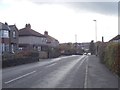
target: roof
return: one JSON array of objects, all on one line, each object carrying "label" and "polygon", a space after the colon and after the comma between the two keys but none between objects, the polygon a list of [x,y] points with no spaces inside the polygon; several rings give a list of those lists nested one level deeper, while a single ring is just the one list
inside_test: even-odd
[{"label": "roof", "polygon": [[9,25],[10,29],[13,30],[17,30],[18,31],[17,27],[15,26],[17,25]]},{"label": "roof", "polygon": [[0,29],[5,30],[10,30],[8,26],[8,25],[5,24],[0,22]]},{"label": "roof", "polygon": [[39,33],[34,30],[30,28],[24,28],[22,29],[21,29],[17,32],[19,32],[19,36],[33,36],[42,37],[46,37],[40,33]]},{"label": "roof", "polygon": [[51,43],[51,41],[55,41],[53,40],[60,42],[58,40],[49,35],[45,35],[45,36],[47,39],[47,43]]},{"label": "roof", "polygon": [[49,39],[58,41],[58,40],[49,35],[45,36],[49,38]]},{"label": "roof", "polygon": [[116,36],[109,41],[119,40],[120,39],[120,35],[118,35]]}]

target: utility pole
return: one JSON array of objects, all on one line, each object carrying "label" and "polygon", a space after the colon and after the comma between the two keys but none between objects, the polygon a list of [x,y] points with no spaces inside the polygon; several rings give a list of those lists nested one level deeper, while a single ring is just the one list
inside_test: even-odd
[{"label": "utility pole", "polygon": [[75,43],[77,43],[77,34],[75,34]]},{"label": "utility pole", "polygon": [[75,34],[75,50],[76,48],[75,52],[77,53],[77,34]]},{"label": "utility pole", "polygon": [[96,51],[95,49],[96,53],[96,57],[98,53],[98,49],[97,40],[97,20],[93,20],[95,23],[95,34],[96,46]]}]

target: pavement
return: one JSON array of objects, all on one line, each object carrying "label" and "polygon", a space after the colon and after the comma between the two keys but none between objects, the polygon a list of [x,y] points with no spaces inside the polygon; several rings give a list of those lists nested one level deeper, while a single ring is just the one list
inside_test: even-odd
[{"label": "pavement", "polygon": [[107,69],[104,65],[100,63],[98,58],[96,56],[88,55],[90,56],[84,55],[74,55],[70,56],[65,56],[59,57],[54,59],[40,60],[40,62],[33,63],[17,66],[3,69],[2,72],[2,87],[5,88],[118,88],[118,78]]},{"label": "pavement", "polygon": [[100,63],[100,59],[99,61],[98,57],[94,56],[89,56],[88,65],[88,77],[87,84],[88,82],[87,87],[88,88],[118,88],[118,77],[109,70],[104,64]]}]

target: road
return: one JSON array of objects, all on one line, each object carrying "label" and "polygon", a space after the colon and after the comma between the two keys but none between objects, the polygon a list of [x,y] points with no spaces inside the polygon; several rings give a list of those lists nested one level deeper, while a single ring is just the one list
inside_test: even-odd
[{"label": "road", "polygon": [[[92,82],[93,84],[95,83],[91,81],[93,80],[93,77],[88,73],[95,73],[95,70],[91,69],[89,71],[89,65],[88,61],[92,62],[90,61],[93,61],[89,59],[90,57],[86,55],[74,55],[70,56],[65,56],[53,59],[43,60],[39,62],[35,63],[27,64],[13,67],[7,68],[2,70],[2,87],[5,88],[88,88],[95,85],[88,84]],[[111,80],[114,80],[112,87],[115,88],[117,88],[117,78],[112,75],[110,78],[112,79],[109,79],[109,77],[106,81],[108,80],[108,82]],[[109,83],[106,84],[101,84],[101,87],[105,86],[106,87],[107,85],[109,89]],[[98,86],[100,85],[98,84],[97,84]],[[94,75],[96,74],[91,74]],[[103,71],[102,73],[104,73]],[[97,76],[96,78],[98,78]],[[91,66],[92,68],[92,65]],[[99,77],[100,79],[100,76]]]}]

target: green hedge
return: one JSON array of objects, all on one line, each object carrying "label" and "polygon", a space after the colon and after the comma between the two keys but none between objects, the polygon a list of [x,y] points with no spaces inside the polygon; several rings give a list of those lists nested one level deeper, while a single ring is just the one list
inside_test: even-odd
[{"label": "green hedge", "polygon": [[113,72],[119,75],[120,77],[120,43],[114,42],[110,42],[106,44],[105,43],[101,43],[99,46],[99,57],[102,63],[103,63]]},{"label": "green hedge", "polygon": [[13,54],[11,53],[5,53],[2,55],[2,59],[3,61],[8,60],[20,59],[34,57],[39,57],[39,53],[36,51],[21,51]]},{"label": "green hedge", "polygon": [[22,51],[14,54],[8,53],[4,53],[2,56],[2,66],[3,68],[6,67],[14,66],[28,63],[35,62],[39,61],[39,53],[36,51]]}]

